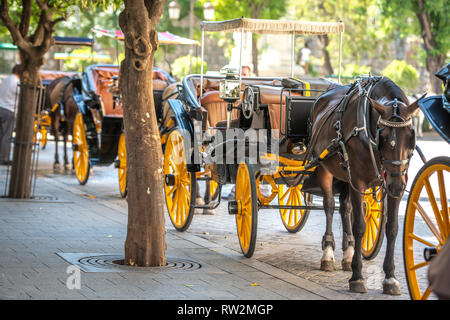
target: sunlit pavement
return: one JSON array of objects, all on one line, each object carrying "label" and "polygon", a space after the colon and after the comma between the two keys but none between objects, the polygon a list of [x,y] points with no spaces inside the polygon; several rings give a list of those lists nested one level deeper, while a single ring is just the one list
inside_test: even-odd
[{"label": "sunlit pavement", "polygon": [[[391,297],[382,294],[381,283],[384,277],[382,266],[385,250],[385,244],[375,259],[371,261],[364,261],[363,272],[367,279],[368,294],[349,294],[348,289],[348,283],[351,273],[342,271],[340,263],[342,257],[341,244],[341,236],[342,228],[339,214],[334,216],[333,228],[336,242],[335,260],[337,270],[333,272],[323,272],[319,270],[321,254],[321,241],[325,228],[325,216],[323,211],[312,211],[304,228],[298,234],[290,234],[284,228],[277,210],[260,210],[258,218],[258,237],[255,253],[249,261],[255,260],[285,271],[296,276],[356,299],[410,299],[404,274],[402,247],[403,223],[407,197],[407,192],[402,200],[399,212],[399,231],[397,239],[395,259],[396,265],[396,274],[402,289],[402,295],[397,297]],[[126,214],[127,204],[126,200],[120,197],[118,186],[117,169],[112,165],[108,167],[93,167],[88,183],[84,186],[79,185],[74,174],[61,172],[55,173],[52,168],[54,143],[50,142],[45,150],[41,150],[39,154],[39,161],[38,180],[44,178],[48,181],[53,181],[61,183],[75,194],[101,203],[106,207],[118,210]],[[185,237],[195,235],[218,245],[218,248],[228,248],[240,254],[239,244],[236,233],[235,217],[228,215],[226,199],[221,204],[215,211],[215,215],[208,215],[196,214],[189,229],[182,234],[175,231],[166,215],[166,227],[169,232]],[[450,154],[450,146],[434,134],[416,141],[428,160],[437,156]],[[407,190],[408,190],[416,174],[423,164],[416,152],[411,160]],[[232,186],[228,185],[223,187],[222,195],[228,194]],[[51,196],[35,190],[35,194],[39,196]],[[314,202],[321,205],[321,199],[316,197]],[[0,193],[5,188],[0,184]],[[423,277],[420,281],[427,281]]]}]

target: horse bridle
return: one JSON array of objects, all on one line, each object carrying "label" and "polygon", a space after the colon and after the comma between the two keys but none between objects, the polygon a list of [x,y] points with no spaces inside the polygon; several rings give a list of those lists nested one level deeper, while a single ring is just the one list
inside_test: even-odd
[{"label": "horse bridle", "polygon": [[[381,169],[383,173],[383,178],[382,182],[384,188],[386,181],[386,173],[392,177],[405,176],[407,177],[407,172],[410,160],[413,154],[414,146],[411,147],[406,159],[394,159],[396,160],[384,159],[380,149],[380,133],[387,127],[392,129],[388,142],[389,147],[394,150],[397,145],[397,134],[396,129],[399,128],[409,127],[413,133],[413,140],[415,144],[414,133],[415,135],[414,129],[411,127],[412,123],[412,117],[406,120],[399,115],[399,103],[405,104],[400,101],[398,101],[396,97],[392,103],[392,116],[387,120],[382,119],[380,115],[378,119],[376,127],[376,135],[375,142],[376,148],[381,164]],[[385,166],[386,164],[395,167],[405,166],[403,171],[394,171],[388,170]]]},{"label": "horse bridle", "polygon": [[[412,118],[406,120],[399,115],[399,103],[405,104],[396,97],[392,103],[392,116],[387,120],[382,119],[381,116],[377,119],[375,140],[367,133],[370,131],[369,122],[366,118],[363,127],[359,128],[354,128],[351,134],[343,140],[342,135],[342,128],[341,119],[337,123],[336,130],[338,133],[338,142],[343,152],[346,154],[345,145],[352,137],[356,136],[360,133],[365,134],[369,144],[369,149],[374,170],[382,188],[386,189],[386,172],[392,177],[407,175],[408,165],[413,154],[414,146],[408,154],[407,159],[384,159],[380,149],[380,133],[386,128],[392,128],[391,134],[389,140],[389,145],[393,150],[397,145],[397,133],[395,129],[412,126]],[[360,103],[368,104],[370,91],[373,89],[375,80],[373,83],[371,78],[364,84],[368,86],[368,91],[364,87],[358,80],[355,87],[359,89],[359,95],[361,98]],[[365,195],[365,193],[360,191],[353,186],[351,177],[350,168],[348,161],[348,156],[342,158],[347,158],[347,172],[350,186],[356,191]],[[404,171],[393,171],[386,169],[385,165],[397,167],[405,166]],[[379,172],[375,157],[375,153],[380,161],[382,175]],[[344,108],[340,110],[341,118],[346,106],[344,104]],[[411,128],[413,134],[415,129]]]}]

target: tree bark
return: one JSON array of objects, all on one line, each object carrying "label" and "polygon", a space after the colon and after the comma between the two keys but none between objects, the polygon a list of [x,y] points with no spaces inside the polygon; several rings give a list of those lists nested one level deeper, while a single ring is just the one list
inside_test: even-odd
[{"label": "tree bark", "polygon": [[[8,196],[11,198],[30,198],[31,193],[32,146],[34,134],[34,118],[37,108],[37,103],[39,100],[41,82],[39,73],[40,63],[34,59],[27,59],[25,63],[22,63],[23,69],[20,78],[21,87],[17,105],[16,114],[14,146],[13,151],[13,158]],[[22,52],[21,56],[26,56]]]},{"label": "tree bark", "polygon": [[259,75],[258,64],[258,54],[257,41],[257,37],[254,33],[252,36],[252,62],[255,76],[257,76]]},{"label": "tree bark", "polygon": [[143,0],[125,0],[125,8],[119,17],[119,24],[125,36],[125,57],[120,66],[120,88],[123,99],[123,115],[127,156],[128,202],[128,218],[127,235],[125,245],[125,264],[141,266],[162,266],[166,265],[165,250],[166,252],[164,210],[162,154],[153,99],[153,91],[152,78],[154,53],[158,46],[156,26],[161,15],[166,1],[160,0],[147,1]]},{"label": "tree bark", "polygon": [[[256,34],[252,34],[252,56],[253,72],[255,76],[259,76],[258,63],[258,58],[259,54],[257,44],[258,40],[258,36]],[[250,11],[250,15],[252,19],[258,19],[260,16],[265,3],[264,1],[252,1],[251,4]]]},{"label": "tree bark", "polygon": [[54,42],[52,36],[56,23],[65,19],[64,15],[57,19],[53,20],[54,9],[53,4],[48,1],[35,1],[41,10],[37,27],[33,34],[28,35],[32,10],[32,1],[28,0],[22,0],[22,11],[20,17],[20,23],[16,24],[11,17],[8,2],[7,0],[1,0],[0,5],[0,18],[10,33],[14,43],[19,49],[19,54],[21,61],[20,76],[21,88],[16,113],[16,133],[14,141],[13,158],[13,162],[11,172],[9,190],[9,197],[16,198],[29,198],[31,189],[30,181],[31,171],[32,147],[34,131],[34,118],[36,111],[38,94],[36,87],[41,85],[39,70],[44,61],[44,56]]},{"label": "tree bark", "polygon": [[437,48],[436,45],[435,36],[432,31],[431,20],[429,14],[425,11],[424,6],[424,0],[418,0],[418,9],[417,16],[419,20],[421,28],[421,35],[423,40],[424,48],[426,52],[426,68],[429,74],[429,78],[431,86],[433,92],[438,94],[442,92],[442,83],[434,74],[442,68],[445,62],[446,54],[438,54],[435,52]]},{"label": "tree bark", "polygon": [[329,44],[329,38],[327,34],[323,35],[320,35],[319,38],[321,41],[323,45],[322,49],[322,53],[324,58],[324,66],[323,64],[324,71],[326,75],[333,75],[334,73],[334,71],[332,67],[329,53],[327,48]]}]

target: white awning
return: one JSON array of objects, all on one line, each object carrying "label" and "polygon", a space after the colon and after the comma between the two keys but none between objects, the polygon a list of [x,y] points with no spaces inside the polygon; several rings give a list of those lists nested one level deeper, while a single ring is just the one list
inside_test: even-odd
[{"label": "white awning", "polygon": [[317,22],[295,21],[260,19],[239,18],[237,19],[222,21],[202,21],[201,26],[202,30],[207,31],[239,32],[243,29],[244,32],[276,34],[308,34],[315,35],[334,33],[342,33],[344,30],[344,22]]}]

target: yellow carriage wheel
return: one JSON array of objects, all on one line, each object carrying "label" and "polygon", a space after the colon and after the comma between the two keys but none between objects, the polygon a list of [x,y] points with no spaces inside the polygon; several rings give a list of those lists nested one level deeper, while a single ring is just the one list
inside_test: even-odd
[{"label": "yellow carriage wheel", "polygon": [[196,177],[195,173],[188,172],[186,164],[186,156],[182,134],[178,130],[174,130],[169,135],[165,146],[164,159],[164,165],[165,183],[164,188],[167,207],[170,219],[176,230],[181,231],[185,231],[189,226],[192,220],[194,213],[196,191],[197,189]]},{"label": "yellow carriage wheel", "polygon": [[122,133],[119,138],[118,147],[118,157],[119,163],[118,170],[119,190],[122,197],[123,198],[125,198],[127,194],[127,157],[126,150],[125,137],[123,133]]},{"label": "yellow carriage wheel", "polygon": [[85,126],[82,113],[77,113],[74,121],[73,132],[73,159],[76,177],[80,184],[83,185],[87,183],[89,177],[90,165],[88,149],[85,130]]},{"label": "yellow carriage wheel", "polygon": [[383,242],[385,229],[384,230],[385,220],[385,199],[383,199],[383,195],[382,188],[376,186],[375,193],[375,199],[373,195],[373,189],[371,188],[365,191],[363,202],[364,217],[366,225],[365,232],[362,241],[362,255],[364,259],[371,260],[376,257],[380,250]]},{"label": "yellow carriage wheel", "polygon": [[46,128],[41,126],[39,131],[41,136],[40,138],[41,148],[44,149],[45,149],[48,139],[47,134],[48,136],[48,132]]},{"label": "yellow carriage wheel", "polygon": [[250,258],[254,252],[256,243],[257,225],[258,201],[256,188],[255,173],[252,166],[246,162],[240,163],[237,171],[235,193],[236,207],[237,205],[236,222],[237,232],[241,250],[245,257]]},{"label": "yellow carriage wheel", "polygon": [[[259,175],[256,179],[256,186],[258,199],[262,205],[269,205],[278,194],[279,191],[275,181],[272,176],[264,175]],[[261,187],[262,185],[266,185],[270,186],[270,194],[263,194],[261,191]],[[266,182],[265,184],[263,183]]]},{"label": "yellow carriage wheel", "polygon": [[414,300],[425,300],[429,298],[431,292],[428,286],[428,282],[427,278],[429,262],[424,259],[424,250],[435,250],[438,254],[447,240],[450,232],[449,191],[449,186],[444,185],[450,181],[450,157],[437,157],[429,161],[423,166],[414,179],[408,199],[404,223],[403,245],[404,265],[410,297]]},{"label": "yellow carriage wheel", "polygon": [[211,200],[215,200],[218,196],[218,193],[221,192],[221,188],[220,190],[219,185],[216,181],[213,180],[211,180],[207,183],[209,183],[209,187],[211,198]]},{"label": "yellow carriage wheel", "polygon": [[[301,191],[302,185],[294,186],[287,187],[286,189],[284,185],[279,185],[278,200],[278,205],[303,206],[309,204],[312,200],[312,195],[305,193]],[[287,231],[291,233],[295,233],[301,230],[304,226],[306,222],[310,212],[310,210],[302,209],[280,209],[280,216],[283,223]]]}]

